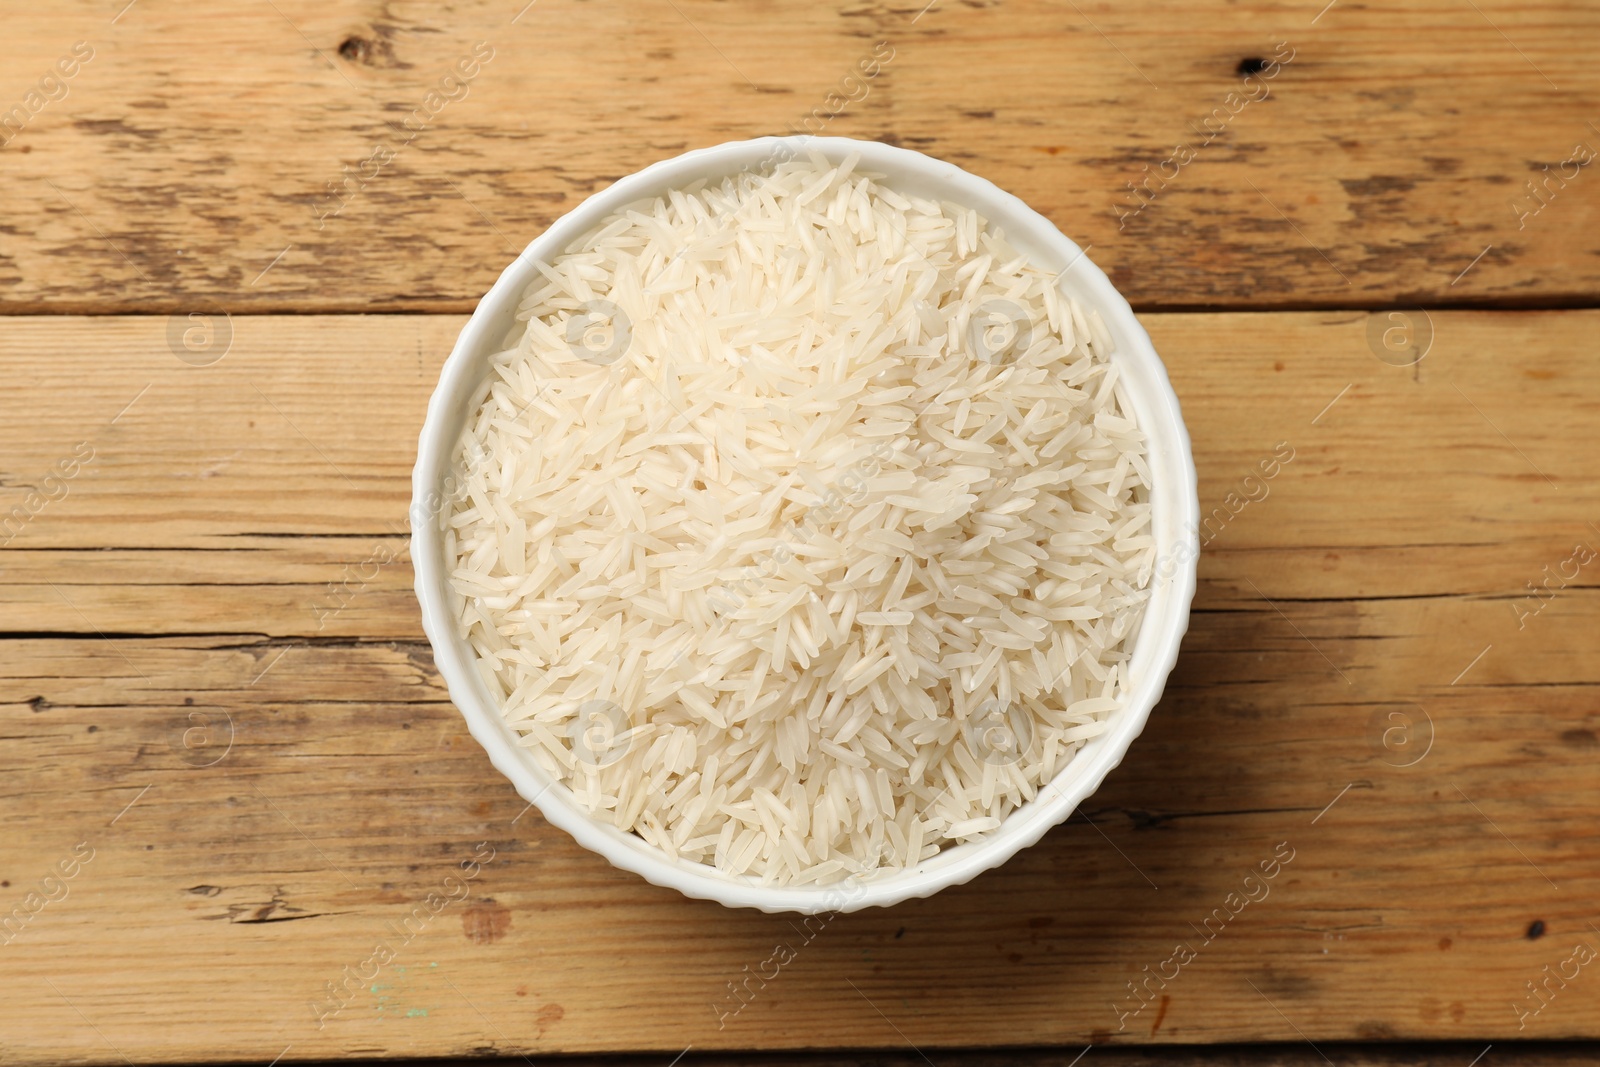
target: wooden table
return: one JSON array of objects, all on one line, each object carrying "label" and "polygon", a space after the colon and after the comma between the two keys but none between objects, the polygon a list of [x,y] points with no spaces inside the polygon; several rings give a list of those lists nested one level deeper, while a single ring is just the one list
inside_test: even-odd
[{"label": "wooden table", "polygon": [[[1409,3],[913,0],[909,3],[459,0],[446,6],[280,0],[205,11],[160,0],[5,4],[0,72],[0,348],[0,601],[0,1064],[636,1053],[651,1065],[728,1050],[866,1049],[828,1062],[1000,1063],[970,1049],[1039,1045],[1038,1062],[1187,1063],[1139,1045],[1277,1042],[1226,1062],[1452,1062],[1560,1062],[1589,1048],[1508,1042],[1600,1039],[1599,778],[1600,224],[1600,8],[1575,1],[1419,0]],[[794,128],[889,141],[952,160],[1018,193],[1085,246],[1141,311],[1183,400],[1212,524],[1183,658],[1143,737],[1085,810],[999,870],[926,901],[837,918],[737,1016],[718,1020],[730,983],[795,934],[789,920],[687,900],[612,869],[530,812],[467,734],[430,661],[403,551],[409,473],[426,398],[463,319],[506,261],[556,217],[615,178],[691,147]],[[1254,501],[1240,479],[1280,445],[1295,457]],[[1242,902],[1245,873],[1276,854],[1285,860],[1265,899]],[[468,898],[429,908],[445,877],[478,856]],[[1172,969],[1177,945],[1194,955],[1141,1002],[1128,984]],[[874,80],[844,80],[882,46],[893,52]]]}]

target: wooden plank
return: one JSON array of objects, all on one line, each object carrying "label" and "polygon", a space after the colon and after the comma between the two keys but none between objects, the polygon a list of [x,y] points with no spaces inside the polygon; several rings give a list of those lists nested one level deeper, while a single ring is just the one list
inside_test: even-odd
[{"label": "wooden plank", "polygon": [[[542,0],[537,6],[470,0],[439,8],[291,0],[210,14],[146,3],[121,13],[81,0],[71,5],[14,5],[7,13],[0,109],[25,108],[1,139],[10,221],[0,232],[0,309],[16,312],[468,310],[521,246],[589,193],[642,166],[693,147],[795,129],[890,141],[959,163],[1022,196],[1077,239],[1141,308],[1593,303],[1600,286],[1596,180],[1584,164],[1600,143],[1600,70],[1574,45],[1600,34],[1600,10],[1575,0],[1524,6],[1422,0],[1399,7],[1266,1],[1192,4],[919,3],[766,4],[755,14],[705,0],[647,7]],[[886,57],[872,79],[846,82],[876,55]],[[470,82],[446,82],[461,62]]]},{"label": "wooden plank", "polygon": [[[978,882],[900,908],[835,918],[736,1016],[726,986],[800,936],[786,918],[719,911],[612,870],[539,821],[488,766],[425,671],[425,648],[365,645],[240,649],[221,639],[9,641],[0,714],[8,744],[8,831],[0,866],[17,905],[79,841],[95,851],[64,899],[37,912],[5,949],[8,1014],[3,1049],[12,1060],[269,1058],[290,1044],[294,1055],[526,1052],[824,1045],[939,1046],[1046,1042],[1255,1040],[1516,1037],[1522,985],[1592,940],[1587,889],[1600,874],[1593,810],[1594,673],[1580,655],[1600,634],[1592,616],[1544,659],[1486,658],[1469,688],[1395,693],[1394,678],[1442,673],[1399,640],[1359,640],[1299,611],[1299,626],[1353,675],[1348,689],[1278,616],[1262,611],[1205,618],[1149,734],[1081,817]],[[1426,703],[1439,737],[1418,767],[1390,768],[1373,713],[1404,695]],[[495,851],[468,898],[405,938],[397,930],[483,840]],[[1575,982],[1530,1023],[1537,1037],[1591,1036],[1600,1020],[1593,991]],[[1284,841],[1293,857],[1266,898],[1219,929],[1200,927]],[[1169,999],[1138,1013],[1126,987],[1184,943],[1199,955],[1161,994]],[[366,974],[348,1005],[317,1028],[346,965]],[[376,974],[366,962],[379,942],[395,942],[398,957]],[[216,1005],[247,1002],[252,1010],[218,1021]],[[1552,685],[1549,660],[1577,674]],[[1441,623],[1469,629],[1466,610]]]},{"label": "wooden plank", "polygon": [[[0,553],[0,804],[0,915],[24,913],[0,955],[0,1061],[37,1063],[612,1052],[855,1047],[944,1060],[947,1047],[1050,1045],[1064,1065],[1088,1044],[1552,1039],[1600,1037],[1600,990],[1585,968],[1534,1015],[1526,987],[1592,944],[1600,827],[1596,827],[1600,600],[1587,570],[1520,627],[1515,598],[1581,541],[1596,543],[1595,367],[1583,354],[1599,312],[1437,314],[1435,349],[1415,368],[1388,367],[1368,350],[1366,316],[1332,313],[1149,316],[1195,434],[1205,507],[1222,506],[1261,457],[1288,440],[1296,457],[1212,537],[1184,657],[1145,735],[1086,810],[1001,869],[927,901],[833,919],[735,1015],[727,987],[799,937],[791,921],[688,901],[612,869],[547,825],[494,773],[445,696],[418,630],[405,562],[388,564],[322,627],[315,608],[328,583],[398,539],[417,424],[458,316],[238,317],[227,357],[203,368],[173,358],[159,318],[13,319],[0,322],[0,361],[14,372],[13,416],[0,426],[4,514],[82,441],[95,452]],[[1215,912],[1280,845],[1294,857],[1219,933]],[[400,940],[406,943],[331,1016],[327,985]],[[1181,942],[1196,954],[1142,1009],[1127,985],[1168,962]],[[457,901],[425,907],[482,841],[495,851]],[[94,856],[66,883],[43,881],[81,842]]]},{"label": "wooden plank", "polygon": [[[34,502],[25,524],[1,525],[0,630],[87,633],[135,633],[251,632],[260,634],[420,639],[404,536],[416,435],[441,363],[462,323],[456,316],[239,316],[227,356],[208,368],[190,367],[170,355],[161,320],[142,317],[0,319],[0,360],[14,369],[15,414],[0,426],[0,519]],[[1514,627],[1527,584],[1566,558],[1575,541],[1600,535],[1600,463],[1596,434],[1600,374],[1587,354],[1600,312],[1436,313],[1433,349],[1415,368],[1394,368],[1374,358],[1366,339],[1379,314],[1324,313],[1145,316],[1182,400],[1195,447],[1207,524],[1202,604],[1254,599],[1251,580],[1276,599],[1457,596],[1493,601]],[[1244,482],[1282,443],[1295,456],[1268,482]],[[49,482],[48,471],[87,448],[95,453],[74,478]],[[63,353],[101,352],[104,364],[87,379]],[[184,611],[161,610],[180,597]]]}]

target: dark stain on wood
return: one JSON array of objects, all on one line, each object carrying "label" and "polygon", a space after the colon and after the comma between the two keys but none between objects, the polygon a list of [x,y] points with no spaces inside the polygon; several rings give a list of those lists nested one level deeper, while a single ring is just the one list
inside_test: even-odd
[{"label": "dark stain on wood", "polygon": [[[382,21],[372,25],[367,33],[351,33],[339,45],[337,49],[339,56],[349,62],[375,68],[410,69],[414,65],[402,59],[397,52],[394,43],[399,31],[397,26]],[[423,32],[423,26],[408,27],[413,32]]]},{"label": "dark stain on wood", "polygon": [[1256,979],[1256,983],[1267,996],[1273,999],[1305,999],[1315,997],[1321,988],[1320,982],[1308,976],[1299,974],[1285,974],[1269,970]]},{"label": "dark stain on wood", "polygon": [[477,902],[468,907],[462,916],[463,933],[467,938],[477,944],[489,944],[502,939],[511,925],[511,913],[508,909],[491,898]]},{"label": "dark stain on wood", "polygon": [[1158,1008],[1151,1030],[1151,1037],[1155,1036],[1166,1016],[1170,1003],[1171,997],[1167,994],[1162,994]]},{"label": "dark stain on wood", "polygon": [[564,1017],[565,1011],[562,1005],[555,1003],[548,1003],[541,1007],[537,1013],[535,1019],[539,1037],[543,1037],[546,1030],[560,1021]]}]

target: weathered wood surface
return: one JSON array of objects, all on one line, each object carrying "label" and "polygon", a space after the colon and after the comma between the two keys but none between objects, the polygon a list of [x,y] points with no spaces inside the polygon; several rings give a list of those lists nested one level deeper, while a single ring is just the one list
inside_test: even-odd
[{"label": "weathered wood surface", "polygon": [[[1038,1045],[1037,1063],[1185,1063],[1197,1043],[1273,1041],[1213,1056],[1224,1063],[1427,1063],[1580,1062],[1593,1047],[1528,1048],[1511,1041],[1600,1038],[1600,979],[1575,949],[1600,949],[1600,770],[1600,561],[1574,563],[1600,547],[1600,312],[1436,309],[1593,307],[1600,296],[1598,8],[1573,0],[1156,4],[963,0],[831,5],[481,0],[434,5],[289,0],[221,9],[85,1],[0,9],[0,693],[0,1065],[639,1052],[655,1064],[738,1063],[741,1049],[867,1048],[814,1063],[1012,1063],[984,1046]],[[425,402],[463,318],[509,258],[558,215],[619,176],[692,147],[796,129],[890,141],[954,161],[1022,196],[1083,245],[1145,316],[1185,406],[1212,530],[1184,657],[1144,737],[1083,812],[1001,869],[929,900],[835,919],[736,1016],[727,986],[800,937],[787,920],[687,901],[613,870],[541,821],[492,770],[445,696],[420,630],[403,539],[410,467]],[[1428,357],[1398,368],[1374,356],[1372,308],[1431,307]],[[1295,857],[1212,941],[1197,929],[1280,844]],[[327,991],[387,941],[399,953],[332,1015]],[[1170,961],[1179,941],[1198,951],[1141,1011],[1126,984]],[[464,896],[429,914],[428,896],[491,847]],[[1264,487],[1242,479],[1282,442],[1296,457]],[[1327,1042],[1456,1041],[1433,1048]]]},{"label": "weathered wood surface", "polygon": [[[686,0],[639,5],[558,0],[468,0],[442,5],[286,0],[224,8],[80,0],[69,5],[7,3],[0,66],[0,116],[24,109],[0,134],[6,217],[0,221],[0,312],[469,310],[516,250],[592,191],[647,164],[697,146],[794,129],[890,141],[960,163],[1023,197],[1081,242],[1139,308],[1593,304],[1600,293],[1600,180],[1586,162],[1600,144],[1600,68],[1594,61],[1600,10],[1582,1],[1424,0],[1398,7],[1336,0],[1188,4],[963,0],[742,5]],[[875,54],[887,57],[873,79],[845,81]],[[463,61],[471,81],[446,81]],[[59,60],[73,76],[49,82]]]},{"label": "weathered wood surface", "polygon": [[[1054,1044],[1064,1065],[1088,1043],[1600,1038],[1600,980],[1587,965],[1539,1005],[1524,988],[1600,941],[1592,902],[1600,868],[1600,705],[1600,605],[1592,562],[1530,618],[1516,606],[1581,543],[1600,549],[1600,369],[1589,355],[1600,312],[1435,313],[1433,350],[1414,368],[1388,367],[1368,349],[1368,316],[1357,312],[1147,316],[1186,409],[1207,510],[1222,504],[1257,460],[1288,441],[1295,458],[1208,543],[1190,635],[1168,693],[1127,760],[1080,814],[1002,868],[927,901],[836,918],[735,1017],[726,985],[799,938],[789,920],[688,901],[612,869],[545,824],[490,767],[443,691],[420,631],[408,564],[399,556],[416,427],[460,316],[234,316],[228,354],[204,368],[174,358],[162,316],[0,320],[0,360],[11,382],[0,432],[0,516],[45,501],[0,551],[0,912],[30,916],[0,949],[0,1063],[157,1062],[654,1050],[858,1047],[918,1057],[954,1046]],[[327,984],[359,969],[482,843],[495,857],[319,1030]],[[1196,929],[1285,841],[1294,858],[1209,944]],[[1137,1015],[1126,984],[1169,960],[1180,941],[1198,955]],[[83,445],[94,451],[68,478],[44,476]],[[43,884],[60,861],[76,876]]]}]

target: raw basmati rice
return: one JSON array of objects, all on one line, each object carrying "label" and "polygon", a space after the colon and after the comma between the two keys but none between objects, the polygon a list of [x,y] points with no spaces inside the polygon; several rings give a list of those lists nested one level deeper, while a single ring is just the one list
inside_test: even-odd
[{"label": "raw basmati rice", "polygon": [[906,195],[869,176],[815,157],[674,191],[616,214],[547,265],[522,300],[515,328],[479,390],[458,456],[464,490],[452,504],[445,534],[461,628],[520,743],[591,812],[674,856],[774,884],[828,883],[864,871],[908,867],[992,830],[1039,791],[1119,710],[1154,559],[1143,438],[1119,399],[1108,332],[971,209]]}]

